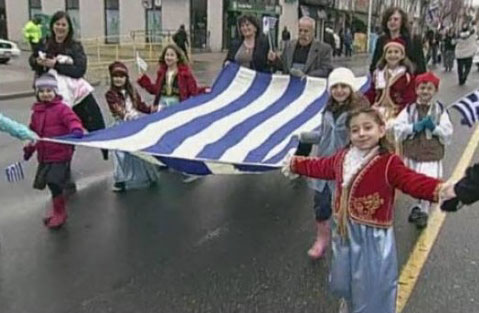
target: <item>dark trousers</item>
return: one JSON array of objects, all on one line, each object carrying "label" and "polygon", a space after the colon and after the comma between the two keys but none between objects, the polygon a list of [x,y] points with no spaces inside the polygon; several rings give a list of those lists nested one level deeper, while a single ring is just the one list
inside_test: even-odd
[{"label": "dark trousers", "polygon": [[[106,128],[101,110],[94,96],[91,93],[86,97],[79,103],[73,107],[73,111],[77,114],[81,121],[83,126],[90,132]],[[108,150],[101,149],[104,160],[108,160]]]},{"label": "dark trousers", "polygon": [[47,184],[47,185],[52,195],[52,198],[54,198],[60,195],[62,195],[63,192],[62,187],[56,184],[50,183]]},{"label": "dark trousers", "polygon": [[327,184],[322,192],[316,191],[314,193],[314,208],[316,221],[320,222],[324,221],[329,220],[332,214],[332,193]]},{"label": "dark trousers", "polygon": [[40,43],[36,43],[30,42],[30,46],[32,51],[32,54],[35,54],[38,50],[41,45]]},{"label": "dark trousers", "polygon": [[352,46],[350,45],[345,45],[345,56],[347,57],[351,57],[352,55]]},{"label": "dark trousers", "polygon": [[465,58],[457,59],[458,70],[458,74],[459,84],[462,85],[466,82],[468,76],[472,65],[472,62],[473,58],[471,57],[469,58]]}]

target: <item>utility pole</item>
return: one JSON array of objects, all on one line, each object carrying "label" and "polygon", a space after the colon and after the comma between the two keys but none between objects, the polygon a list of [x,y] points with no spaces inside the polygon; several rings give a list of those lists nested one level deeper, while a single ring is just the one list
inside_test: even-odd
[{"label": "utility pole", "polygon": [[367,43],[366,52],[367,50],[370,54],[372,52],[370,51],[369,51],[371,36],[372,11],[373,7],[373,0],[369,0],[368,15],[367,35]]}]

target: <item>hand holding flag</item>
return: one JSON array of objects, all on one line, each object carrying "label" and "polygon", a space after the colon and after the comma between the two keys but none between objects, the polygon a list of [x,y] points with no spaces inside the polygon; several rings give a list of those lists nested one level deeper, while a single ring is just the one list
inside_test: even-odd
[{"label": "hand holding flag", "polygon": [[140,56],[138,52],[136,54],[136,63],[139,75],[145,73],[148,69],[148,65],[145,60],[143,60]]}]

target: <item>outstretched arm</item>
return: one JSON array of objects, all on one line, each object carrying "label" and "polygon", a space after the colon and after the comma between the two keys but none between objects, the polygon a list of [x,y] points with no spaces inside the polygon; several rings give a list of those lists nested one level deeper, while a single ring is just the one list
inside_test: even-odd
[{"label": "outstretched arm", "polygon": [[37,139],[38,137],[34,132],[30,130],[27,126],[17,122],[1,114],[0,115],[0,131],[6,132],[12,136],[22,140],[29,140],[33,141]]}]

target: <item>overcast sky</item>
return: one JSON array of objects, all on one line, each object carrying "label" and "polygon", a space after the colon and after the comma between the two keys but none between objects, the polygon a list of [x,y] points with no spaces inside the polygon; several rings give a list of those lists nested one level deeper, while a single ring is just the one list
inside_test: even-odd
[{"label": "overcast sky", "polygon": [[479,5],[479,0],[473,0],[473,5]]}]

